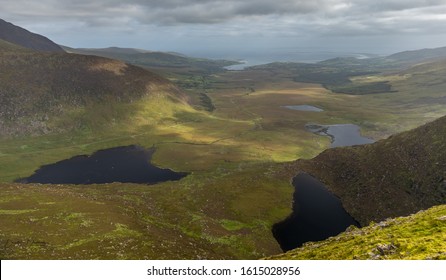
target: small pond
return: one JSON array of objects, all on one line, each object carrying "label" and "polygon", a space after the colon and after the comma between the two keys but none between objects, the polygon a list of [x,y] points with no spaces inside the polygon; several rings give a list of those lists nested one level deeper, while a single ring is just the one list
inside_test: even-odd
[{"label": "small pond", "polygon": [[292,209],[293,211],[289,217],[273,226],[272,231],[275,238],[281,247],[283,251],[287,251],[299,247],[304,243],[310,241],[319,241],[338,234],[342,232],[351,225],[359,226],[359,223],[352,218],[344,209],[340,200],[325,187],[320,181],[305,173],[302,173],[293,178],[293,185],[295,189],[293,197],[294,200]]},{"label": "small pond", "polygon": [[293,110],[302,111],[316,112],[320,112],[325,111],[322,109],[314,106],[308,105],[288,105],[286,106],[282,106],[282,107]]},{"label": "small pond", "polygon": [[147,149],[134,145],[101,150],[97,151],[91,155],[83,155],[77,156],[51,164],[43,166],[29,177],[17,180],[17,182],[26,183],[59,184],[100,184],[116,182],[130,183],[153,184],[161,182],[179,180],[189,174],[181,172],[175,172],[169,169],[164,169],[157,167],[150,162],[156,148]]},{"label": "small pond", "polygon": [[239,63],[223,67],[225,69],[231,71],[241,71],[250,66],[247,61],[239,61]]},{"label": "small pond", "polygon": [[327,125],[309,124],[305,126],[307,130],[318,135],[330,137],[331,141],[331,148],[338,147],[368,144],[376,142],[372,139],[361,136],[359,126],[352,124],[345,124]]}]

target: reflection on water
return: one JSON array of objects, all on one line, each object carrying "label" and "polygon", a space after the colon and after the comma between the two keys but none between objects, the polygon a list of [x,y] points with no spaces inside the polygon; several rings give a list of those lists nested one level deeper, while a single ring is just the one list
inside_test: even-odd
[{"label": "reflection on water", "polygon": [[319,112],[325,111],[322,109],[314,106],[308,105],[289,105],[287,106],[282,106],[282,107],[293,110],[302,111]]}]

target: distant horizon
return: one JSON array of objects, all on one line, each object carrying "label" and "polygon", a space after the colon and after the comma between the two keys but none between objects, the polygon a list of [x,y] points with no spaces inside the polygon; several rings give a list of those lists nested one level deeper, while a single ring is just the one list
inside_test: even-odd
[{"label": "distant horizon", "polygon": [[[174,53],[191,57],[211,59],[221,59],[238,61],[247,63],[247,65],[256,65],[263,64],[262,62],[268,63],[273,62],[296,62],[311,63],[339,57],[350,57],[365,58],[391,55],[389,54],[363,53],[357,52],[345,52],[323,51],[309,51],[289,50],[277,49],[279,50],[271,49],[264,53],[246,53],[232,54],[227,52],[223,53],[212,53],[212,50],[208,50],[206,53],[198,52],[185,53],[180,51],[160,50],[155,50],[139,48],[135,48],[130,46],[120,47],[122,46],[109,46],[105,47],[86,47],[74,48],[75,49],[84,49],[97,50],[114,48],[123,49],[131,49],[152,52]],[[60,45],[59,46],[73,48],[71,46]]]},{"label": "distant horizon", "polygon": [[[288,52],[308,54],[316,53],[335,54],[355,54],[359,55],[382,56],[387,56],[408,51],[414,51],[426,49],[434,49],[446,47],[446,42],[444,45],[426,46],[396,49],[392,51],[382,52],[374,52],[363,50],[355,50],[349,51],[324,49],[316,50],[308,48],[299,49],[299,47],[294,48],[290,47],[284,48],[280,47],[268,49],[269,50],[250,52],[246,51],[240,52],[247,54],[254,54],[258,55],[270,53],[275,53]],[[184,51],[172,49],[153,49],[146,47],[139,47],[131,45],[103,45],[93,46],[85,45],[74,46],[62,44],[43,34],[32,31],[28,29],[30,31],[37,34],[43,35],[62,47],[66,47],[76,49],[106,49],[110,48],[127,49],[155,52],[172,53],[176,53],[186,55],[189,53],[200,53],[207,54],[212,53],[212,49],[207,49],[202,51],[194,50]],[[220,53],[225,56],[231,56],[231,54],[237,52],[229,50],[225,50],[219,52],[215,51],[215,53]],[[238,59],[244,59],[242,57]]]},{"label": "distant horizon", "polygon": [[248,56],[255,57],[273,55],[284,57],[288,53],[350,53],[388,55],[404,51],[446,46],[446,2],[441,0],[423,1],[379,0],[370,2],[365,0],[315,0],[310,2],[303,0],[279,0],[274,2],[263,0],[177,0],[149,1],[131,0],[123,2],[98,0],[73,2],[66,0],[55,1],[43,0],[38,2],[27,0],[2,0],[0,18],[27,29],[32,32],[44,35],[58,44],[76,48],[104,48],[113,46],[167,52],[176,52],[195,57],[244,59]]},{"label": "distant horizon", "polygon": [[[265,49],[259,49],[247,50],[243,49],[239,50],[229,49],[214,49],[210,48],[206,49],[168,49],[162,49],[152,48],[139,44],[132,45],[126,44],[115,44],[107,45],[106,43],[102,44],[89,45],[85,44],[73,45],[69,45],[58,41],[45,34],[34,31],[25,27],[21,26],[34,33],[42,35],[48,38],[60,46],[78,49],[105,49],[110,48],[133,49],[155,52],[176,53],[193,57],[213,59],[225,59],[244,60],[250,57],[263,57],[284,55],[284,53],[317,54],[332,54],[335,56],[324,56],[326,59],[335,58],[340,56],[345,57],[351,57],[357,55],[382,56],[387,56],[401,52],[421,50],[424,49],[433,49],[446,47],[446,41],[444,44],[432,45],[426,45],[420,44],[419,46],[396,48],[386,51],[376,51],[365,49],[358,49],[346,50],[338,49],[336,50],[327,48],[319,49],[312,47],[297,46],[295,47],[281,47],[281,46]],[[308,62],[317,60],[311,59]]]},{"label": "distant horizon", "polygon": [[290,62],[313,63],[340,57],[346,57],[367,58],[388,56],[397,53],[408,51],[413,51],[425,49],[433,49],[446,47],[446,45],[418,47],[418,48],[396,50],[383,53],[360,51],[355,50],[353,51],[322,49],[317,49],[299,46],[295,48],[289,47],[276,47],[262,50],[256,49],[251,51],[243,50],[227,50],[213,51],[212,49],[198,50],[188,50],[178,49],[174,50],[166,49],[151,49],[143,46],[125,45],[102,45],[98,46],[80,45],[73,46],[61,43],[46,34],[24,26],[19,25],[14,22],[2,18],[2,19],[15,25],[26,29],[29,31],[46,37],[62,47],[66,47],[76,49],[105,49],[110,48],[131,49],[154,52],[175,53],[191,57],[210,59],[221,59],[238,61],[244,63],[241,67],[236,65],[230,70],[239,70],[246,67],[276,62]]}]

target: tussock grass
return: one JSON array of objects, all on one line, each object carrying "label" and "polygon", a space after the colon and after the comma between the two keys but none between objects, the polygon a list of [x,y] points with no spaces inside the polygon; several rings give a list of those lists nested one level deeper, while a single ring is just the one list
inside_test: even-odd
[{"label": "tussock grass", "polygon": [[324,260],[333,259],[337,260],[356,259],[382,259],[386,260],[397,259],[413,259],[417,260],[428,259],[439,259],[446,260],[446,205],[437,206],[410,216],[391,219],[378,223],[374,223],[366,227],[360,229],[354,228],[350,228],[345,232],[339,235],[320,242],[312,242],[306,243],[303,247],[290,251],[286,253],[268,258],[269,259],[309,259]]}]

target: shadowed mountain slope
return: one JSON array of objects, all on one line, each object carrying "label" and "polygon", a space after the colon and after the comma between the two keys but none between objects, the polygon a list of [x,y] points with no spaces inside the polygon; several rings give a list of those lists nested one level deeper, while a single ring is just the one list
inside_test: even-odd
[{"label": "shadowed mountain slope", "polygon": [[[84,114],[78,110],[97,110],[97,105],[111,107],[107,110],[99,117],[103,118],[109,113],[113,115],[117,112],[117,108],[111,108],[113,104],[128,104],[150,95],[163,95],[177,102],[184,102],[187,98],[178,89],[167,80],[142,68],[118,61],[100,57],[60,53],[52,53],[36,52],[18,47],[3,41],[0,45],[0,136],[13,136],[31,134],[37,135],[80,127],[82,124],[78,123],[72,118],[67,118],[65,123],[54,124],[53,120],[77,110],[79,114]],[[112,121],[117,116],[109,116],[108,121]]]},{"label": "shadowed mountain slope", "polygon": [[190,57],[176,53],[168,52],[151,51],[138,49],[113,47],[98,49],[88,49],[63,47],[67,52],[88,55],[95,55],[120,60],[143,67],[150,68],[161,68],[166,67],[175,72],[182,71],[188,69],[196,74],[202,74],[210,72],[220,72],[224,70],[223,67],[238,63],[236,61],[220,60],[216,60]]},{"label": "shadowed mountain slope", "polygon": [[363,225],[367,225],[370,221],[379,221],[392,217],[407,215],[432,206],[446,203],[446,116],[410,131],[398,134],[369,145],[330,149],[325,151],[312,160],[299,160],[287,166],[289,174],[296,174],[300,172],[307,172],[320,180],[333,192],[340,198],[346,210]]},{"label": "shadowed mountain slope", "polygon": [[0,39],[31,49],[38,51],[53,52],[65,52],[61,47],[49,39],[41,35],[33,33],[27,30],[0,19]]}]

